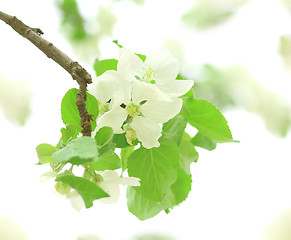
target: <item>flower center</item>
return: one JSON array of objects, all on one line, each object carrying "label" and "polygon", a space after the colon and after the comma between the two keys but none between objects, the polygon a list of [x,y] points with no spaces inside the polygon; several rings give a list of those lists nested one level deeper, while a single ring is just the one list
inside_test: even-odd
[{"label": "flower center", "polygon": [[99,116],[103,115],[105,113],[110,110],[109,105],[109,103],[101,104],[99,101]]},{"label": "flower center", "polygon": [[132,103],[134,102],[130,102],[125,108],[127,110],[128,114],[129,117],[133,117],[135,115],[139,115],[137,116],[141,115],[140,111],[139,110],[139,106],[134,104]]},{"label": "flower center", "polygon": [[144,72],[144,75],[142,79],[141,80],[148,83],[155,83],[156,75],[155,71],[150,67],[147,68],[149,69],[143,68]]}]

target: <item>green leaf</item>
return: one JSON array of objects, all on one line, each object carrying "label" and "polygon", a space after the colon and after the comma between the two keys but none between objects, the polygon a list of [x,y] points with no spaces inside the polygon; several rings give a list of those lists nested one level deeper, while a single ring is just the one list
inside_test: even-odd
[{"label": "green leaf", "polygon": [[[144,62],[146,58],[146,56],[142,54],[134,53]],[[119,48],[123,48],[124,46],[119,44],[118,40],[113,40],[112,42],[116,44]]]},{"label": "green leaf", "polygon": [[78,90],[74,88],[72,89],[70,89],[65,95],[62,100],[61,107],[62,119],[65,125],[70,124],[74,126],[76,128],[77,132],[80,132],[82,129],[81,124],[81,120],[80,118],[78,109],[76,105],[76,97]]},{"label": "green leaf", "polygon": [[112,42],[116,44],[119,48],[123,48],[123,46],[119,44],[118,40],[113,40]]},{"label": "green leaf", "polygon": [[179,145],[181,141],[183,134],[187,124],[187,121],[184,116],[180,115],[178,115],[171,119],[167,122],[163,124],[162,133],[165,138],[173,140]]},{"label": "green leaf", "polygon": [[[74,88],[72,89],[71,89],[67,92],[62,100],[61,107],[61,109],[62,119],[65,125],[69,124],[73,125],[78,133],[82,130],[81,123],[81,118],[80,118],[78,109],[76,105],[76,99],[78,90]],[[98,102],[96,98],[92,95],[88,93],[87,92],[86,109],[87,109],[89,114],[93,116],[93,120],[91,123],[92,127],[92,131],[95,129],[96,125],[96,119],[98,115],[99,111]]]},{"label": "green leaf", "polygon": [[[194,91],[192,86],[191,88],[188,92],[181,96],[180,97],[180,98],[185,99],[193,99],[194,97]],[[180,74],[177,74],[179,75],[176,77],[176,80],[189,80]]]},{"label": "green leaf", "polygon": [[108,59],[102,60],[96,59],[93,66],[97,77],[103,74],[105,71],[110,70],[117,70],[117,66],[118,60],[114,59]]},{"label": "green leaf", "polygon": [[98,171],[112,170],[119,169],[121,166],[121,161],[119,157],[113,150],[110,150],[98,157],[96,161],[90,163],[90,164],[93,168],[94,169]]},{"label": "green leaf", "polygon": [[186,106],[183,110],[182,113],[186,118],[190,124],[196,128],[200,132],[204,135],[220,143],[223,142],[233,142],[233,140],[229,127],[225,118],[216,107],[207,101],[202,99],[189,99],[185,100]]},{"label": "green leaf", "polygon": [[173,206],[179,205],[182,202],[187,198],[189,193],[191,190],[192,177],[191,174],[188,174],[180,168],[178,170],[178,176],[176,182],[171,186],[171,190],[175,200],[172,202]]},{"label": "green leaf", "polygon": [[73,164],[77,165],[85,163],[92,161],[97,157],[98,153],[96,143],[94,139],[90,137],[80,137],[69,142],[67,146],[63,148],[52,154],[52,157],[58,162],[64,164],[69,162]]},{"label": "green leaf", "polygon": [[195,146],[197,146],[206,149],[210,151],[215,149],[217,144],[216,141],[213,140],[207,137],[199,132],[194,136],[195,137],[191,139],[191,143]]},{"label": "green leaf", "polygon": [[185,100],[189,99],[193,99],[194,97],[194,93],[193,86],[189,91],[180,97],[181,98],[184,100],[185,98]]},{"label": "green leaf", "polygon": [[186,78],[179,73],[176,78],[176,80],[188,80]]},{"label": "green leaf", "polygon": [[99,155],[100,156],[108,152],[109,151],[114,151],[114,150],[116,146],[112,141],[112,138],[107,144],[102,147],[98,147],[98,151]]},{"label": "green leaf", "polygon": [[112,138],[113,134],[114,133],[112,128],[110,127],[101,127],[103,128],[99,129],[95,136],[95,140],[98,147],[100,148],[109,143],[109,142]]},{"label": "green leaf", "polygon": [[99,155],[101,155],[107,152],[107,151],[114,150],[115,146],[116,145],[112,142],[113,140],[113,132],[112,128],[108,127],[104,127],[100,129],[99,129],[95,136],[95,139],[97,144]]},{"label": "green leaf", "polygon": [[36,147],[36,151],[39,159],[39,164],[41,164],[52,163],[56,161],[52,158],[52,154],[58,150],[57,148],[49,144],[41,144]]},{"label": "green leaf", "polygon": [[123,148],[129,146],[129,145],[125,136],[125,133],[121,134],[114,134],[113,137],[113,143],[115,143],[117,148]]},{"label": "green leaf", "polygon": [[177,180],[171,186],[165,194],[163,198],[160,202],[152,200],[143,195],[144,194],[136,189],[138,188],[130,187],[127,188],[127,203],[129,211],[136,216],[139,220],[145,220],[155,216],[161,211],[164,210],[169,213],[169,209],[174,207],[178,205],[186,199],[191,189],[191,184],[192,182],[191,175],[186,174],[182,169],[178,168],[177,171]]},{"label": "green leaf", "polygon": [[127,202],[128,210],[133,214],[140,220],[145,220],[155,216],[156,215],[163,209],[160,205],[160,204],[155,201],[149,199],[144,196],[133,187],[129,187],[128,186],[126,195],[127,197]]},{"label": "green leaf", "polygon": [[134,150],[134,146],[128,146],[126,147],[121,149],[120,156],[121,156],[122,168],[122,172],[124,172],[127,168],[127,162],[128,158],[130,155]]},{"label": "green leaf", "polygon": [[180,159],[179,164],[182,169],[188,174],[190,174],[190,167],[191,163],[196,162],[198,161],[199,155],[192,143],[190,142],[191,138],[187,133],[184,133],[184,135],[182,139],[179,147],[180,155]]},{"label": "green leaf", "polygon": [[61,139],[64,144],[65,144],[69,141],[75,139],[77,137],[78,133],[76,130],[75,126],[71,124],[67,124],[66,127],[61,129],[62,137]]},{"label": "green leaf", "polygon": [[177,179],[176,181],[165,195],[161,203],[162,208],[167,212],[165,213],[169,213],[169,209],[173,208],[178,205],[186,199],[191,189],[192,177],[192,176],[185,173],[182,169],[178,168],[177,173]]},{"label": "green leaf", "polygon": [[134,53],[144,62],[146,60],[146,56],[142,54]]},{"label": "green leaf", "polygon": [[82,198],[85,204],[86,208],[89,208],[93,206],[93,201],[100,198],[109,197],[109,195],[105,192],[98,186],[94,183],[86,179],[81,177],[77,177],[72,174],[65,172],[56,177],[56,181],[61,182],[62,182],[69,185],[70,186],[78,192]]},{"label": "green leaf", "polygon": [[165,141],[161,141],[159,148],[154,148],[148,149],[141,147],[133,152],[128,159],[128,172],[129,176],[134,177],[140,178],[141,186],[136,189],[150,200],[158,201],[162,200],[164,195],[171,185],[176,181],[177,175],[177,169],[179,162],[179,154],[177,146],[175,142],[169,140]]}]

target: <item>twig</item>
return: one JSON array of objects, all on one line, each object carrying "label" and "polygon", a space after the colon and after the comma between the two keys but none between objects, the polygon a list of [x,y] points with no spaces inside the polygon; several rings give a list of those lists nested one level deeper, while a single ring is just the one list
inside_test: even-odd
[{"label": "twig", "polygon": [[0,19],[10,26],[18,33],[22,36],[27,39],[31,42],[45,54],[61,66],[71,75],[73,79],[77,81],[79,85],[79,89],[76,100],[76,104],[78,108],[81,119],[82,132],[83,136],[91,136],[91,130],[92,130],[90,121],[92,120],[92,116],[88,112],[86,108],[86,98],[87,84],[92,83],[92,79],[89,73],[78,63],[72,60],[65,54],[57,48],[51,43],[46,40],[40,36],[44,33],[38,28],[32,28],[26,25],[21,21],[14,16],[11,16],[5,13],[0,11]]}]

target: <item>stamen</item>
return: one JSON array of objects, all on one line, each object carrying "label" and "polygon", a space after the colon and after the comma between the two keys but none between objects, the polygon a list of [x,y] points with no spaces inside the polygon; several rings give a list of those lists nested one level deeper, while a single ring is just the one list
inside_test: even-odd
[{"label": "stamen", "polygon": [[109,103],[108,102],[104,104],[100,104],[100,101],[99,104],[99,112],[98,116],[100,116],[104,114],[105,113],[110,110],[109,107]]},{"label": "stamen", "polygon": [[155,83],[155,80],[157,76],[156,75],[155,71],[150,67],[148,69],[144,68],[143,67],[144,73],[144,75],[142,79],[141,80],[148,83]]},{"label": "stamen", "polygon": [[127,105],[125,109],[129,112],[128,113],[129,117],[133,117],[134,115],[138,115],[138,116],[142,114],[139,112],[139,107],[138,105],[134,105],[131,101],[131,103]]}]

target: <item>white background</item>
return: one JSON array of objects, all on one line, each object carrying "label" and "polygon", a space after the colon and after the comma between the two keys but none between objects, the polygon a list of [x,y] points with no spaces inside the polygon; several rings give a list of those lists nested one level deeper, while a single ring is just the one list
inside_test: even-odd
[{"label": "white background", "polygon": [[[235,139],[241,140],[239,144],[220,144],[214,152],[209,152],[199,149],[200,157],[198,162],[192,166],[193,184],[188,199],[169,214],[161,213],[152,219],[141,222],[127,210],[124,190],[121,186],[121,198],[116,205],[105,205],[96,201],[93,208],[79,212],[74,211],[67,200],[54,195],[51,183],[40,183],[37,178],[49,168],[34,165],[38,160],[34,148],[40,143],[56,144],[59,137],[59,129],[63,127],[60,116],[60,101],[67,90],[77,85],[66,72],[31,44],[16,33],[6,23],[0,22],[0,75],[11,80],[27,79],[32,95],[32,112],[25,127],[17,127],[6,120],[0,111],[0,154],[0,216],[11,216],[19,222],[32,240],[75,239],[81,234],[94,233],[103,239],[114,240],[122,240],[146,233],[158,233],[168,235],[180,240],[197,239],[201,240],[220,239],[229,240],[262,239],[262,232],[268,222],[278,214],[291,206],[291,184],[290,134],[284,139],[274,136],[267,132],[262,121],[254,115],[241,110],[230,111],[225,114]],[[279,93],[290,103],[290,75],[283,71],[283,64],[278,53],[279,36],[291,33],[291,16],[276,0],[253,0],[242,8],[231,20],[212,30],[199,32],[185,28],[178,19],[193,2],[181,1],[148,0],[144,8],[125,1],[116,5],[114,9],[118,17],[118,21],[113,38],[135,51],[147,54],[160,48],[165,38],[177,38],[184,46],[186,63],[190,66],[196,66],[206,62],[224,66],[236,62],[244,63],[256,78],[268,88]],[[44,37],[53,43],[74,59],[78,60],[60,33],[59,18],[53,1],[22,0],[0,1],[0,10],[16,16],[31,27],[40,27],[45,33]],[[109,40],[102,42],[102,56],[116,57],[117,51]],[[93,13],[98,1],[82,1],[82,12]],[[84,64],[93,75],[92,66]],[[100,2],[106,5],[106,1]]]}]

